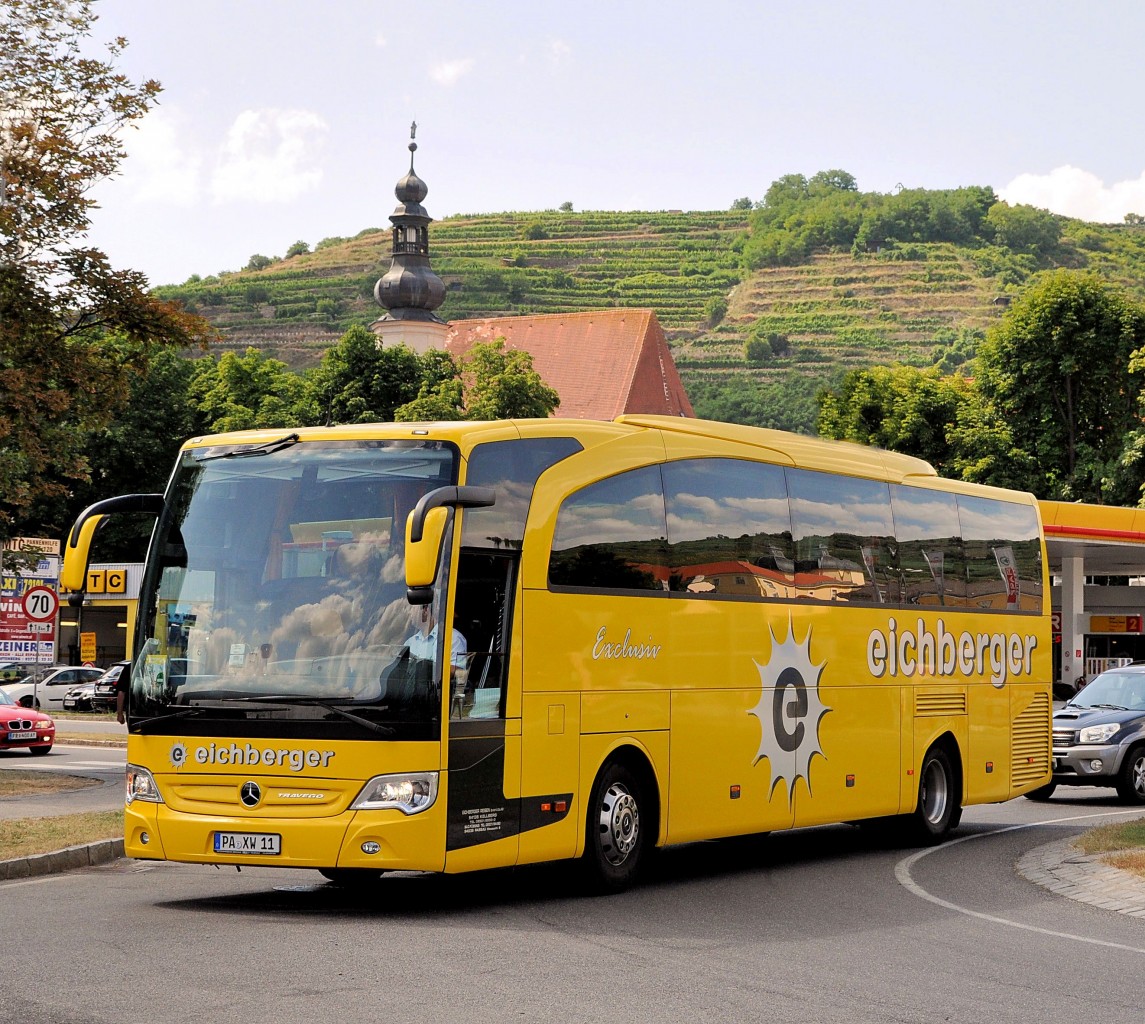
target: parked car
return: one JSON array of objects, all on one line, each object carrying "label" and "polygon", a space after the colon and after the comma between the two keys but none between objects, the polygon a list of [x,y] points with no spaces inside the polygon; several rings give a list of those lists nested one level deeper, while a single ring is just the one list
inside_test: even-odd
[{"label": "parked car", "polygon": [[21,680],[27,676],[32,666],[25,663],[10,662],[8,663],[0,663],[0,685]]},{"label": "parked car", "polygon": [[8,694],[18,703],[26,707],[36,707],[59,710],[63,708],[63,701],[68,691],[80,684],[93,681],[103,674],[103,670],[98,668],[63,666],[50,671],[41,677],[30,676],[23,681],[5,687]]},{"label": "parked car", "polygon": [[121,673],[125,671],[130,671],[131,660],[126,660],[117,663],[109,668],[93,683],[92,706],[93,710],[114,710],[116,706],[116,689]]},{"label": "parked car", "polygon": [[55,723],[47,714],[19,705],[4,689],[0,689],[0,750],[27,747],[33,755],[45,755],[51,750],[55,737]]},{"label": "parked car", "polygon": [[1028,795],[1032,800],[1047,799],[1058,786],[1094,786],[1115,788],[1123,802],[1145,804],[1145,664],[1134,664],[1108,670],[1097,675],[1052,716],[1053,775],[1051,783]]},{"label": "parked car", "polygon": [[63,700],[62,706],[64,710],[75,711],[89,711],[93,709],[92,701],[95,683],[93,680],[67,690]]}]

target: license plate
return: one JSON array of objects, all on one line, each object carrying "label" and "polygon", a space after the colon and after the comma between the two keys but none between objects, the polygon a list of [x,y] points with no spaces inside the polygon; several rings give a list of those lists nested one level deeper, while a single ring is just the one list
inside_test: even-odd
[{"label": "license plate", "polygon": [[8,741],[29,740],[35,740],[38,734],[34,731],[19,731],[17,732],[8,732],[7,737]]},{"label": "license plate", "polygon": [[214,837],[214,849],[215,853],[242,854],[277,855],[281,853],[281,836],[277,834],[243,833],[236,832],[215,832]]}]

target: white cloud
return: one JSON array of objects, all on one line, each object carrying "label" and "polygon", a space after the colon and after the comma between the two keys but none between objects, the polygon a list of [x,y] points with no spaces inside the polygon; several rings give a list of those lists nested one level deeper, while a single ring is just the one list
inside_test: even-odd
[{"label": "white cloud", "polygon": [[431,78],[439,84],[447,87],[452,86],[460,79],[471,71],[476,63],[471,57],[458,60],[443,62],[433,66],[430,71]]},{"label": "white cloud", "polygon": [[179,142],[185,121],[176,108],[156,108],[135,126],[124,131],[123,141],[129,156],[123,165],[122,183],[136,201],[184,206],[191,204],[200,196],[202,157],[197,153],[190,152]]},{"label": "white cloud", "polygon": [[267,203],[290,201],[319,185],[323,175],[318,157],[323,147],[328,125],[318,114],[303,110],[260,109],[242,111],[228,130],[211,183],[212,196],[216,202],[243,200]]},{"label": "white cloud", "polygon": [[565,41],[559,39],[555,39],[550,42],[548,47],[550,64],[554,67],[560,67],[566,65],[572,54],[572,47]]},{"label": "white cloud", "polygon": [[1093,173],[1066,164],[1043,175],[1029,173],[1020,175],[999,191],[999,197],[1012,204],[1025,204],[1047,209],[1058,214],[1101,223],[1121,223],[1128,212],[1145,213],[1145,172],[1137,179],[1118,182],[1108,186]]}]

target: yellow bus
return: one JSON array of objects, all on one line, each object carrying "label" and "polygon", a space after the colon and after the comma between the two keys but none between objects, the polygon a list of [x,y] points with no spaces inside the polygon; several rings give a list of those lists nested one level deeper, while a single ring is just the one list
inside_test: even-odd
[{"label": "yellow bus", "polygon": [[946,481],[918,458],[780,432],[683,418],[628,415],[611,422],[561,420],[358,425],[198,437],[183,445],[166,495],[122,495],[87,508],[68,537],[63,587],[81,590],[93,532],[108,514],[147,512],[157,517],[143,581],[130,689],[125,844],[129,857],[185,862],[313,868],[335,881],[368,880],[393,869],[456,872],[577,857],[598,889],[630,885],[653,846],[841,822],[890,819],[924,843],[947,836],[967,804],[1003,801],[1050,782],[1051,659],[1047,569],[1038,507],[1031,495]]}]

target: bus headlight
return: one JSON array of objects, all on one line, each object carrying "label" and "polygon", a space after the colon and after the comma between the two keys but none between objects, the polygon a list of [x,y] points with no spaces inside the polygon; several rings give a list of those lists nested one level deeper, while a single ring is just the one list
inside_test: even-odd
[{"label": "bus headlight", "polygon": [[351,810],[396,808],[407,814],[414,814],[425,810],[433,804],[436,798],[438,786],[438,772],[417,772],[408,774],[376,776],[368,781],[352,804]]},{"label": "bus headlight", "polygon": [[126,803],[129,807],[135,800],[154,803],[164,803],[152,774],[146,769],[129,763],[126,767]]},{"label": "bus headlight", "polygon": [[1104,743],[1120,730],[1121,725],[1113,722],[1108,724],[1093,726],[1080,730],[1079,737],[1079,744],[1093,744]]}]

